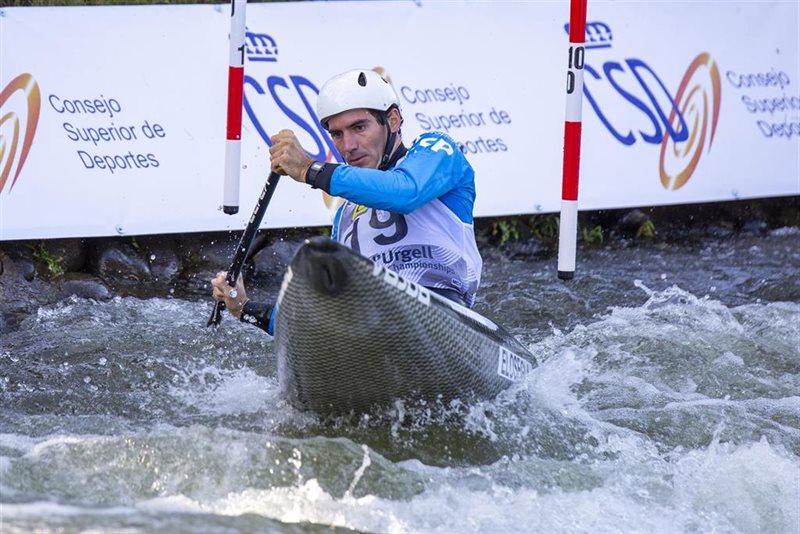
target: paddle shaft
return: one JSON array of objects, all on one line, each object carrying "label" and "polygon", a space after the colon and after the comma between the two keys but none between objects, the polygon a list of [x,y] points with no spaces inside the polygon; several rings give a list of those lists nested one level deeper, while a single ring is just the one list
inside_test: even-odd
[{"label": "paddle shaft", "polygon": [[[255,208],[238,244],[237,248],[227,273],[226,281],[231,287],[235,287],[236,283],[263,217],[280,178],[277,173],[271,173],[257,202]],[[206,326],[219,325],[225,306],[224,301],[217,301]]]}]

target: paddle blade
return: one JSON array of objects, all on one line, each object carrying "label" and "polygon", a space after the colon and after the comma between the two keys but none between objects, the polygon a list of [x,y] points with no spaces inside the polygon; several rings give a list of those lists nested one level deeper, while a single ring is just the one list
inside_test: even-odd
[{"label": "paddle blade", "polygon": [[208,327],[212,326],[218,326],[221,321],[222,313],[225,308],[225,304],[221,301],[217,301],[215,304],[206,326]]}]

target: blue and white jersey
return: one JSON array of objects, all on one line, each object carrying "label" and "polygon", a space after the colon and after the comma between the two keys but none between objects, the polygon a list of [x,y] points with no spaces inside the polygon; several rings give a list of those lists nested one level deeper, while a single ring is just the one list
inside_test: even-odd
[{"label": "blue and white jersey", "polygon": [[480,281],[482,262],[475,240],[472,214],[475,197],[474,171],[454,141],[443,133],[431,132],[420,135],[413,143],[405,156],[393,168],[383,171],[342,165],[336,168],[330,178],[329,193],[347,199],[337,212],[333,227],[333,238],[399,274],[406,279],[426,287],[447,289],[457,291],[468,306],[472,307]]}]

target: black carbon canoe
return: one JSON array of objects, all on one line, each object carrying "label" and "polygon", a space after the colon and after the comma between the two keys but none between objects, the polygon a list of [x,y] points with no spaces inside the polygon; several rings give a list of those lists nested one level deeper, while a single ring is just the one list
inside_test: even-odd
[{"label": "black carbon canoe", "polygon": [[455,398],[466,402],[493,397],[535,367],[536,361],[532,354],[505,330],[477,313],[410,282],[344,246],[323,236],[304,241],[286,272],[278,299],[275,327],[279,379],[284,397],[295,407],[325,415],[366,412],[375,407],[390,406],[398,399],[449,402]]}]

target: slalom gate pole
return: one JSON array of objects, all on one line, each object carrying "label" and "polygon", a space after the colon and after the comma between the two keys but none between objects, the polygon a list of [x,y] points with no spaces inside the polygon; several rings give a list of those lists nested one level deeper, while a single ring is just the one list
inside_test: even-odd
[{"label": "slalom gate pole", "polygon": [[241,155],[241,134],[244,72],[246,0],[231,0],[231,23],[229,53],[228,89],[227,110],[227,127],[225,161],[225,171],[223,201],[223,212],[230,215],[238,213],[239,207],[239,186]]},{"label": "slalom gate pole", "polygon": [[562,200],[559,229],[558,274],[559,279],[566,280],[572,279],[575,273],[578,206],[577,208],[580,161],[581,129],[581,112],[584,80],[585,42],[587,0],[570,0],[570,11],[568,62],[566,93],[566,112],[564,136],[564,150],[562,184]]}]

